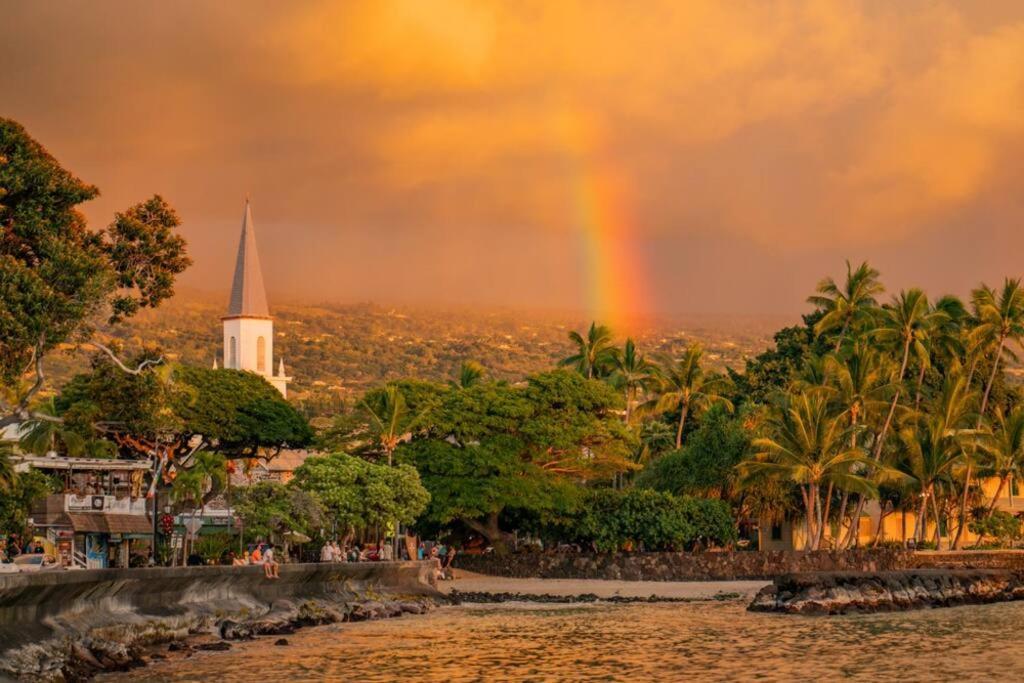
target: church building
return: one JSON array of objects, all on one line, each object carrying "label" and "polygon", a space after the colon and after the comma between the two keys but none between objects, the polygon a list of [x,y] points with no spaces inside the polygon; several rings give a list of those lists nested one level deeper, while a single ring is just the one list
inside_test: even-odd
[{"label": "church building", "polygon": [[222,318],[223,330],[223,362],[225,368],[250,371],[261,375],[286,397],[287,385],[291,378],[286,376],[283,359],[279,363],[275,375],[273,349],[274,340],[273,321],[270,317],[257,248],[250,202],[246,199],[245,208],[228,311],[226,316]]}]

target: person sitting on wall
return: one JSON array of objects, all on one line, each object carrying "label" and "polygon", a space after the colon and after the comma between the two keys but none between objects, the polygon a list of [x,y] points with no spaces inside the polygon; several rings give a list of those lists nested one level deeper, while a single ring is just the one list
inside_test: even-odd
[{"label": "person sitting on wall", "polygon": [[269,579],[279,579],[279,563],[274,558],[275,555],[273,546],[268,545],[262,554],[265,577]]}]

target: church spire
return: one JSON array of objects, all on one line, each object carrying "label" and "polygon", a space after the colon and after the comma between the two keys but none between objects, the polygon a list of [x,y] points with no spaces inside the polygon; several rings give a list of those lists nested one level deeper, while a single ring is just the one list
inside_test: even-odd
[{"label": "church spire", "polygon": [[256,244],[252,215],[249,201],[246,197],[245,209],[228,312],[229,316],[269,317],[269,313]]}]

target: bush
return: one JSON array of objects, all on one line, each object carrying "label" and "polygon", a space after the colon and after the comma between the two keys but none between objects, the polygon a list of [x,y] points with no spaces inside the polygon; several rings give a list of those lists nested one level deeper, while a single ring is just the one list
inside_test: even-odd
[{"label": "bush", "polygon": [[691,546],[698,541],[707,544],[725,544],[735,540],[736,532],[727,504],[722,501],[677,497],[667,493],[641,489],[631,489],[624,491],[602,490],[589,493],[570,523],[569,535],[581,544],[590,545],[601,551],[615,551],[631,547],[650,551],[659,550],[680,550]]},{"label": "bush", "polygon": [[236,540],[227,534],[219,533],[214,534],[201,535],[194,540],[193,551],[202,557],[204,561],[208,562],[212,561],[216,563],[220,563],[222,559],[235,544]]},{"label": "bush", "polygon": [[969,523],[969,529],[980,537],[979,544],[983,544],[985,537],[992,537],[1000,547],[1007,547],[1022,537],[1021,520],[1008,512],[1002,511],[995,511],[989,517],[976,520]]}]

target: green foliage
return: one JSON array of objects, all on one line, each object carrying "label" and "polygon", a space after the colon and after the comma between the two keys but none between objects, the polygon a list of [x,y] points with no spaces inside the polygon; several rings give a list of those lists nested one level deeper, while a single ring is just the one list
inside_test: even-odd
[{"label": "green foliage", "polygon": [[815,334],[814,327],[823,316],[821,312],[802,316],[804,324],[783,328],[774,335],[774,347],[746,361],[745,371],[741,373],[729,368],[728,373],[734,385],[733,398],[737,407],[743,404],[768,404],[777,392],[786,389],[808,358],[825,355],[829,349],[825,340]]},{"label": "green foliage", "polygon": [[410,524],[426,509],[429,498],[428,491],[420,484],[420,477],[415,469],[407,465],[392,467],[374,464],[343,453],[339,453],[326,456],[309,458],[296,471],[292,483],[303,490],[314,493],[342,528],[363,528],[377,524],[385,525],[395,522]]},{"label": "green foliage", "polygon": [[482,442],[460,447],[439,439],[418,440],[400,449],[400,460],[412,464],[420,473],[423,484],[430,493],[430,501],[424,520],[437,524],[447,524],[453,521],[472,521],[492,515],[497,516],[507,509],[524,510],[540,516],[556,515],[573,506],[578,496],[577,488],[563,478],[550,475],[537,465],[522,458],[523,442],[511,436],[494,436]]},{"label": "green foliage", "polygon": [[746,454],[751,436],[743,427],[741,421],[720,408],[715,408],[703,416],[697,429],[690,435],[684,448],[669,453],[651,462],[635,481],[637,486],[676,494],[724,498],[729,495],[736,468]]},{"label": "green foliage", "polygon": [[26,528],[30,510],[34,501],[51,493],[59,491],[59,486],[54,480],[35,470],[26,472],[15,475],[0,495],[0,535],[15,533],[23,534]]},{"label": "green foliage", "polygon": [[578,542],[592,546],[601,551],[616,551],[631,545],[648,551],[665,550],[681,550],[697,542],[721,545],[735,541],[736,533],[727,503],[721,501],[679,497],[666,493],[642,489],[629,489],[624,491],[602,490],[592,491],[586,496],[571,523],[568,533]]},{"label": "green foliage", "polygon": [[285,532],[293,531],[313,536],[314,532],[324,526],[326,511],[317,496],[293,485],[287,485],[276,482],[260,482],[240,489],[232,494],[232,506],[243,522],[246,535],[251,538],[260,537],[267,538],[278,537]]},{"label": "green foliage", "polygon": [[97,356],[91,373],[75,376],[63,389],[56,402],[56,408],[70,428],[90,437],[98,432],[126,435],[139,439],[176,442],[185,450],[193,437],[201,435],[204,448],[233,457],[252,455],[262,448],[301,447],[312,441],[312,432],[305,419],[262,377],[254,373],[224,369],[216,370],[182,365],[164,366],[138,374],[125,373],[103,356]]},{"label": "green foliage", "polygon": [[979,543],[984,541],[985,536],[995,540],[1000,547],[1007,547],[1022,538],[1022,521],[1008,511],[996,510],[991,515],[969,522],[969,528],[971,532],[981,537]]},{"label": "green foliage", "polygon": [[571,506],[577,494],[576,482],[582,478],[600,480],[633,467],[630,459],[639,444],[635,435],[615,413],[623,399],[607,384],[564,370],[531,376],[524,387],[489,381],[445,393],[441,404],[426,417],[423,434],[398,449],[399,460],[416,466],[432,496],[426,520],[436,523],[461,522],[483,533],[494,543],[501,535],[497,520],[507,508],[542,516],[553,515]]},{"label": "green foliage", "polygon": [[[41,379],[42,359],[60,344],[86,342],[92,337],[92,324],[105,313],[113,323],[136,312],[141,307],[155,307],[172,294],[174,278],[190,264],[183,240],[171,232],[180,224],[174,210],[158,195],[117,215],[113,224],[105,231],[91,231],[76,206],[97,196],[98,190],[74,177],[18,124],[8,119],[0,119],[0,383],[14,388],[25,369],[34,363]],[[40,385],[26,391],[17,391],[21,407]]]},{"label": "green foliage", "polygon": [[191,550],[201,556],[205,562],[211,562],[219,563],[224,556],[235,546],[236,540],[230,534],[222,533],[201,535],[195,539]]}]

